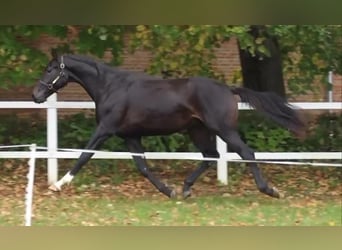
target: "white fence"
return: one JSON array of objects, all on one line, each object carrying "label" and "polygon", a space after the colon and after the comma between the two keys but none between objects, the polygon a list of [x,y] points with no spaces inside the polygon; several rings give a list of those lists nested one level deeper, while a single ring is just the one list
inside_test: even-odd
[{"label": "white fence", "polygon": [[[85,102],[57,101],[57,95],[55,94],[48,98],[47,102],[41,104],[37,104],[29,101],[0,101],[0,108],[9,109],[39,109],[43,108],[47,110],[47,151],[37,151],[35,154],[36,158],[44,158],[48,159],[47,167],[48,175],[48,184],[52,183],[56,181],[58,177],[58,159],[74,159],[79,157],[80,152],[68,151],[67,152],[58,150],[58,125],[58,118],[57,113],[58,109],[95,109],[94,102]],[[323,160],[342,159],[342,152],[255,152],[256,159],[269,160]],[[220,153],[220,157],[217,161],[217,172],[218,180],[224,184],[228,184],[228,167],[227,162],[231,160],[237,160],[241,159],[237,154],[227,152],[227,144],[217,137],[217,149]],[[185,152],[179,152],[175,153],[169,152],[146,152],[146,158],[151,159],[198,159],[202,158],[201,153]],[[314,110],[341,110],[342,106],[341,102],[298,102],[290,104],[303,109]],[[108,152],[96,152],[93,157],[95,159],[131,159],[130,153]],[[0,151],[0,158],[30,158],[31,151]],[[249,105],[243,103],[239,103],[239,110],[245,110],[250,109]]]}]

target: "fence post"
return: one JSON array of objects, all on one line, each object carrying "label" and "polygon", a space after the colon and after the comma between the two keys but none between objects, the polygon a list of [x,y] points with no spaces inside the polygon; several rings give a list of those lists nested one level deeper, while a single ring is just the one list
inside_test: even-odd
[{"label": "fence post", "polygon": [[58,178],[58,165],[57,158],[52,158],[51,156],[56,152],[58,145],[58,136],[57,127],[58,129],[57,110],[56,106],[57,98],[57,94],[52,94],[47,100],[48,105],[47,112],[47,144],[49,157],[47,160],[47,164],[48,164],[47,168],[48,180],[47,179],[48,184],[51,184],[56,182]]},{"label": "fence post", "polygon": [[220,182],[225,185],[229,184],[228,183],[228,163],[225,159],[225,156],[227,152],[227,145],[220,137],[216,136],[216,143],[217,151],[219,152],[220,156],[220,157],[217,161],[217,177]]},{"label": "fence post", "polygon": [[28,162],[29,168],[27,176],[28,181],[26,189],[25,198],[25,226],[31,226],[32,214],[32,203],[33,199],[34,183],[35,168],[36,154],[35,156],[36,150],[36,144],[32,144],[30,147],[31,153],[30,159]]}]

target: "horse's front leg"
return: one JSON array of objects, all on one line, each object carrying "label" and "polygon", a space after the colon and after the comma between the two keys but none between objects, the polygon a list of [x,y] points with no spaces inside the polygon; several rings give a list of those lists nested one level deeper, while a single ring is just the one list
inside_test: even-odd
[{"label": "horse's front leg", "polygon": [[[147,165],[145,158],[142,156],[133,156],[133,158],[135,162],[138,169],[142,174],[145,177],[162,193],[171,198],[177,197],[176,196],[176,191],[172,190],[163,183],[156,177],[153,175]],[[131,153],[138,153],[142,154],[144,153],[144,149],[141,143],[141,138],[126,138],[126,143]]]},{"label": "horse's front leg", "polygon": [[[74,177],[79,171],[89,160],[94,154],[95,153],[83,152],[82,153],[73,168],[69,171],[58,181],[50,186],[49,189],[53,191],[60,191],[63,185],[66,184],[70,183]],[[96,129],[90,140],[84,149],[89,150],[94,150],[98,148],[110,135],[106,129],[103,126],[99,125]]]}]

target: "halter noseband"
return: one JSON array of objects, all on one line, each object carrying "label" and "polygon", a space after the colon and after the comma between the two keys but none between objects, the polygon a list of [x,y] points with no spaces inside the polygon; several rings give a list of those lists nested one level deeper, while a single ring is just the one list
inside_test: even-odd
[{"label": "halter noseband", "polygon": [[39,80],[40,83],[46,86],[50,90],[52,90],[57,93],[57,91],[54,87],[54,84],[57,83],[58,80],[65,75],[65,74],[64,70],[65,66],[63,58],[63,56],[61,56],[60,71],[56,78],[50,83],[48,83],[42,80]]}]

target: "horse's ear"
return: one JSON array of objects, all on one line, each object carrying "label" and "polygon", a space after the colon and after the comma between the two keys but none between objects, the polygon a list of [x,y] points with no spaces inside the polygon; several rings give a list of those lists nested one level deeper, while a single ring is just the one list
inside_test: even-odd
[{"label": "horse's ear", "polygon": [[53,59],[57,59],[58,57],[57,49],[56,48],[52,48],[51,51],[52,60]]}]

